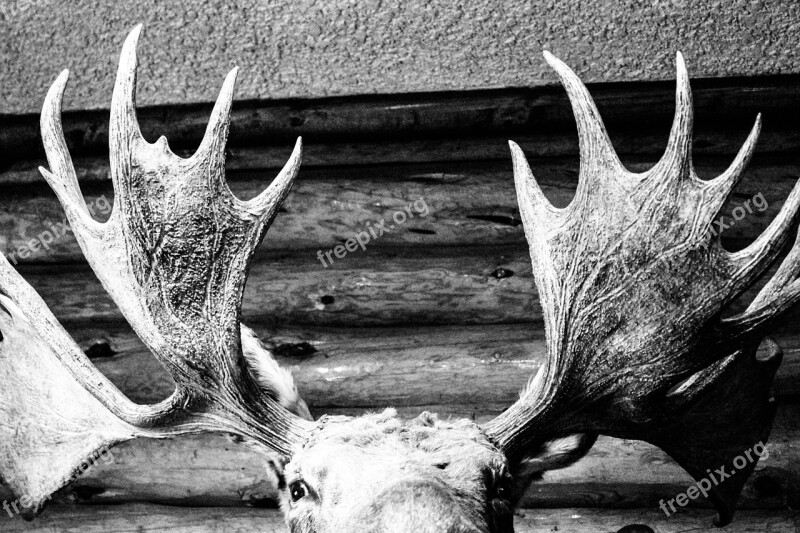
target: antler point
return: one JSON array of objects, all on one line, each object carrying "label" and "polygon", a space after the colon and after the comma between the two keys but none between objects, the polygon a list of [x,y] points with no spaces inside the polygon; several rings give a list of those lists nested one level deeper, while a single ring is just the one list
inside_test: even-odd
[{"label": "antler point", "polygon": [[118,72],[135,72],[137,67],[137,52],[138,42],[142,27],[141,24],[133,28],[126,38],[124,42],[120,56],[120,61],[118,69]]},{"label": "antler point", "polygon": [[676,57],[676,63],[677,77],[680,83],[688,83],[688,73],[685,61],[683,56],[681,52],[677,52]]},{"label": "antler point", "polygon": [[518,144],[513,141],[509,141],[509,145],[511,152],[512,156],[512,160],[515,168],[515,175],[517,170],[522,171],[527,164],[527,159],[525,156],[524,152]]},{"label": "antler point", "polygon": [[39,171],[45,179],[47,181],[49,181],[55,178],[55,177],[49,170],[42,166],[39,166],[38,169]]},{"label": "antler point", "polygon": [[50,103],[52,98],[56,98],[56,100],[60,109],[60,102],[66,87],[69,76],[69,71],[65,68],[57,77],[50,87],[45,98],[45,109],[48,103]]},{"label": "antler point", "polygon": [[138,41],[142,30],[142,26],[140,23],[131,30],[125,40],[122,48],[121,57],[131,59],[135,62],[136,60],[136,52],[138,45]]},{"label": "antler point", "polygon": [[133,27],[126,38],[126,44],[132,41],[134,45],[136,44],[143,28],[143,24],[139,23]]},{"label": "antler point", "polygon": [[237,80],[239,68],[238,66],[234,66],[228,73],[225,80],[224,84],[226,85],[229,83],[233,83]]},{"label": "antler point", "polygon": [[560,78],[562,78],[562,83],[566,82],[563,78],[571,76],[576,76],[572,70],[562,61],[557,57],[549,52],[544,52],[544,56],[546,60],[552,69],[556,71]]}]

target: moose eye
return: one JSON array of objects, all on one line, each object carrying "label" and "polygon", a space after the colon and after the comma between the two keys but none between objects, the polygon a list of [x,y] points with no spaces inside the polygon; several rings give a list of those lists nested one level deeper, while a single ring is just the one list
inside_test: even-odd
[{"label": "moose eye", "polygon": [[292,502],[296,502],[303,498],[308,494],[308,490],[306,485],[302,480],[297,480],[289,484],[289,492]]}]

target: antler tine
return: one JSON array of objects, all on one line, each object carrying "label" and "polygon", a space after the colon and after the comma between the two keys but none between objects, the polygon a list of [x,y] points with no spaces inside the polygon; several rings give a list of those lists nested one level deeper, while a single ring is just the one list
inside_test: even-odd
[{"label": "antler tine", "polygon": [[557,74],[568,95],[578,129],[580,155],[580,181],[577,196],[591,189],[595,180],[600,179],[599,174],[610,171],[614,171],[623,168],[611,142],[593,99],[584,84],[568,66],[549,52],[544,50],[544,58]]},{"label": "antler tine", "polygon": [[[776,272],[756,296],[744,312],[721,320],[721,337],[739,337],[751,334],[754,330],[762,329],[800,300],[800,232],[797,232],[792,247]],[[748,279],[756,277],[772,262],[770,261],[780,252],[792,228],[796,226],[800,208],[800,182],[798,182],[776,218],[759,238],[746,249],[754,249],[740,261],[746,265],[748,260],[752,262],[752,266],[744,271]]]},{"label": "antler tine", "polygon": [[793,228],[797,223],[800,210],[800,181],[798,181],[776,217],[762,234],[752,243],[744,249],[734,253],[727,254],[728,260],[734,272],[735,283],[733,293],[737,294],[741,289],[748,286],[769,267],[783,248]]},{"label": "antler tine", "polygon": [[667,147],[658,166],[666,167],[662,172],[669,172],[676,177],[694,178],[691,149],[692,145],[692,135],[694,118],[692,94],[687,70],[683,56],[680,52],[676,52],[676,81],[675,112]]},{"label": "antler tine", "polygon": [[77,199],[74,189],[78,187],[78,181],[63,133],[61,118],[63,96],[69,77],[69,71],[65,68],[51,86],[46,95],[40,119],[40,124],[48,163],[55,173],[75,187],[69,190],[73,199]]},{"label": "antler tine", "polygon": [[210,169],[217,170],[224,168],[224,151],[229,131],[230,115],[234,89],[238,73],[238,67],[234,67],[226,76],[214,106],[202,141],[191,159],[204,160]]},{"label": "antler tine", "polygon": [[135,109],[136,95],[136,81],[138,61],[136,52],[142,28],[141,23],[133,28],[125,40],[120,57],[115,84],[113,90],[109,126],[109,145],[110,173],[115,190],[119,190],[122,185],[121,180],[130,172],[131,156],[134,142],[143,141]]},{"label": "antler tine", "polygon": [[520,208],[520,212],[526,230],[535,231],[541,231],[540,225],[547,225],[550,217],[561,211],[553,207],[542,191],[521,148],[514,141],[509,141],[513,164],[513,170],[517,195]]},{"label": "antler tine", "polygon": [[791,286],[797,279],[800,274],[800,232],[797,232],[794,243],[789,253],[784,259],[777,271],[748,307],[748,311],[752,312],[759,308],[763,307],[776,297],[780,292]]},{"label": "antler tine", "polygon": [[756,118],[755,122],[746,140],[740,149],[730,166],[720,175],[709,182],[709,186],[718,200],[717,210],[719,210],[727,199],[731,192],[739,182],[753,155],[760,133],[762,125],[762,115],[759,113]]},{"label": "antler tine", "polygon": [[303,153],[303,145],[302,138],[298,137],[297,141],[289,158],[279,174],[272,182],[269,187],[262,191],[259,195],[248,201],[242,202],[242,208],[252,213],[264,221],[265,224],[269,224],[277,213],[277,209],[288,194],[291,189],[294,179],[298,172]]},{"label": "antler tine", "polygon": [[53,172],[39,166],[40,172],[57,195],[64,208],[71,225],[82,229],[87,232],[95,232],[99,229],[97,224],[90,215],[80,190],[76,173],[65,140],[61,120],[62,101],[69,75],[69,71],[64,69],[47,92],[40,121],[43,143],[48,163]]}]

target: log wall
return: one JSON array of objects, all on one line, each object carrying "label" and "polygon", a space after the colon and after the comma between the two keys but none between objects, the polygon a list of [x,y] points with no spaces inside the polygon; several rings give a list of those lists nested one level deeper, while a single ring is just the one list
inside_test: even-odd
[{"label": "log wall", "polygon": [[[514,192],[507,138],[521,142],[548,197],[557,205],[566,205],[574,193],[579,165],[573,119],[562,91],[545,88],[371,98],[343,98],[302,102],[236,102],[228,162],[228,178],[234,192],[247,199],[267,185],[289,153],[294,135],[304,134],[307,155],[298,182],[261,247],[253,265],[243,307],[243,317],[293,372],[314,413],[353,414],[394,406],[410,417],[424,410],[485,421],[507,407],[544,359],[543,329]],[[95,467],[57,495],[54,509],[31,525],[9,520],[13,531],[45,531],[73,520],[85,531],[125,530],[139,523],[163,531],[214,531],[283,530],[276,513],[259,507],[274,507],[274,490],[260,463],[242,444],[223,436],[197,436],[165,441],[138,441],[113,448],[114,463]],[[43,297],[98,367],[136,402],[156,402],[171,393],[171,381],[131,331],[82,258],[55,198],[34,169],[42,162],[36,115],[0,116],[0,246]],[[757,156],[722,215],[749,201],[755,209],[722,233],[723,244],[731,250],[745,246],[770,224],[800,173],[800,81],[792,77],[704,80],[694,83],[696,106],[695,163],[702,178],[719,174],[733,158],[759,109],[766,121]],[[518,530],[603,531],[637,521],[659,526],[659,531],[677,531],[708,525],[713,514],[705,501],[669,520],[659,513],[658,501],[684,491],[692,481],[664,452],[640,442],[602,438],[586,458],[568,469],[549,473],[525,495]],[[775,335],[786,353],[774,387],[780,408],[766,459],[746,486],[732,531],[755,531],[766,522],[777,533],[796,529],[800,490],[800,336],[796,320],[788,320]],[[643,171],[659,159],[669,130],[674,99],[670,83],[591,86],[624,164]],[[107,175],[107,112],[68,112],[63,120],[86,199],[102,220],[114,196]],[[140,114],[144,135],[152,140],[165,133],[176,151],[190,153],[203,133],[208,105],[144,108]],[[397,227],[325,267],[318,256],[382,221]],[[415,217],[397,225],[391,217],[409,205]],[[96,504],[89,513],[74,503]],[[173,506],[203,506],[189,510]]]}]

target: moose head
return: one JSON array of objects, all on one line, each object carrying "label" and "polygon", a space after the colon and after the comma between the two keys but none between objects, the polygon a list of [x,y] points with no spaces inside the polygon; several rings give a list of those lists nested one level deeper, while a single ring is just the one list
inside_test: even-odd
[{"label": "moose head", "polygon": [[[175,393],[157,405],[134,405],[93,366],[35,292],[5,259],[0,259],[0,366],[5,382],[0,391],[0,474],[16,495],[32,498],[34,515],[94,451],[135,438],[166,438],[188,433],[221,432],[237,435],[265,454],[264,466],[275,471],[288,527],[292,532],[512,532],[514,508],[525,488],[548,470],[567,466],[586,454],[599,434],[646,441],[661,447],[697,479],[768,437],[774,413],[769,388],[780,360],[780,350],[764,336],[769,326],[800,298],[800,246],[796,243],[772,278],[742,312],[734,312],[737,298],[777,259],[797,218],[800,190],[796,186],[777,218],[755,242],[735,254],[726,251],[710,228],[754,150],[760,118],[729,170],[714,180],[698,179],[691,164],[692,101],[685,65],[678,54],[675,117],[665,155],[651,170],[638,174],[627,171],[616,156],[592,99],[576,75],[553,55],[544,54],[567,90],[577,122],[581,158],[580,183],[573,201],[562,210],[552,206],[539,188],[520,148],[511,142],[517,194],[545,324],[548,359],[514,404],[489,424],[440,419],[429,413],[404,421],[392,409],[359,417],[326,416],[314,421],[291,379],[240,320],[241,300],[252,255],[291,188],[301,160],[300,139],[284,169],[264,192],[247,202],[234,197],[224,181],[224,155],[236,70],[225,81],[200,147],[188,160],[174,155],[163,137],[151,145],[141,137],[135,111],[137,26],[125,41],[112,99],[109,134],[114,203],[108,222],[95,221],[86,208],[62,131],[60,110],[68,72],[62,72],[47,94],[40,122],[50,170],[40,169],[60,201],[87,260],[130,324],[175,380]],[[754,463],[708,489],[722,525],[730,520],[741,489]]]}]

